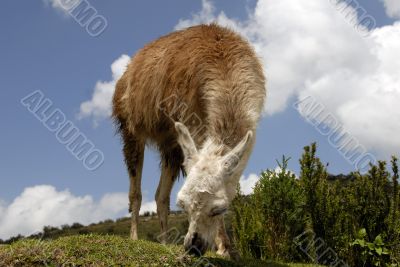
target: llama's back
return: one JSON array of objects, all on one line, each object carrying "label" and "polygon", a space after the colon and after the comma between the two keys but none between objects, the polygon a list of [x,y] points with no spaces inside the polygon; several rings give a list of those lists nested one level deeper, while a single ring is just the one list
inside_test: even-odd
[{"label": "llama's back", "polygon": [[[265,93],[263,72],[259,61],[248,43],[235,33],[225,28],[213,24],[196,26],[164,36],[147,45],[134,56],[125,73],[117,84],[113,102],[113,116],[133,133],[138,136],[154,141],[159,144],[171,142],[175,134],[172,121],[183,121],[192,133],[200,129],[210,131],[217,135],[243,135],[250,128],[254,128],[263,105]],[[200,131],[194,138],[200,144],[203,136]]]}]

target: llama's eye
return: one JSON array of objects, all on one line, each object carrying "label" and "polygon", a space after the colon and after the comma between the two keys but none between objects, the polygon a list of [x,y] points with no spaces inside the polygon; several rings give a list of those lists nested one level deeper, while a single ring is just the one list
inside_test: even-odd
[{"label": "llama's eye", "polygon": [[210,213],[210,217],[212,217],[224,214],[227,210],[227,207],[215,207],[217,208],[213,208]]}]

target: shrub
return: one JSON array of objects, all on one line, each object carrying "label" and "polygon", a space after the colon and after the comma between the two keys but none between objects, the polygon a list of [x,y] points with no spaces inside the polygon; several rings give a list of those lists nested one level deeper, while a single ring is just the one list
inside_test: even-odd
[{"label": "shrub", "polygon": [[[234,245],[242,256],[285,261],[309,261],[326,265],[337,266],[399,266],[400,258],[400,203],[397,158],[393,157],[391,162],[392,172],[387,171],[386,162],[380,161],[375,165],[371,165],[369,171],[365,174],[354,172],[348,175],[333,176],[328,174],[326,167],[316,155],[316,143],[304,148],[304,152],[300,160],[300,175],[299,180],[287,170],[287,159],[283,158],[282,162],[278,164],[281,171],[266,170],[261,174],[259,182],[255,186],[253,195],[245,196],[239,194],[233,203],[233,217],[232,226]],[[300,237],[302,242],[296,242]],[[329,251],[330,255],[325,254]]]},{"label": "shrub", "polygon": [[359,231],[357,238],[351,245],[359,249],[361,253],[361,259],[363,263],[363,267],[370,263],[374,266],[385,266],[384,262],[388,262],[389,256],[389,250],[386,248],[381,235],[376,236],[373,242],[366,241],[367,233],[365,227]]},{"label": "shrub", "polygon": [[73,229],[78,229],[83,227],[83,225],[79,223],[73,223],[70,228]]},{"label": "shrub", "polygon": [[282,162],[278,163],[280,171],[267,170],[262,173],[259,181],[254,188],[254,193],[251,197],[239,196],[235,201],[233,205],[234,215],[232,224],[235,243],[236,247],[243,256],[250,256],[263,259],[273,258],[279,260],[287,260],[291,261],[298,260],[299,256],[293,242],[294,238],[301,233],[304,228],[303,207],[305,203],[304,195],[298,181],[293,173],[287,170],[288,159],[283,157]]},{"label": "shrub", "polygon": [[144,217],[148,217],[152,214],[148,211],[147,211],[143,213],[143,214]]}]

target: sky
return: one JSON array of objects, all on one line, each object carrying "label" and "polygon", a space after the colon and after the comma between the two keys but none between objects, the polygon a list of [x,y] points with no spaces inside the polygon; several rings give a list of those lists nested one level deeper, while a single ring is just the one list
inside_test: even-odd
[{"label": "sky", "polygon": [[[196,24],[215,22],[233,29],[244,36],[254,47],[264,66],[267,79],[267,101],[257,132],[256,145],[241,180],[242,191],[247,194],[251,192],[260,172],[266,169],[276,169],[278,160],[284,155],[291,157],[289,168],[299,174],[299,160],[304,146],[317,141],[319,156],[333,175],[357,170],[365,171],[365,165],[378,159],[386,160],[400,151],[400,107],[400,2],[396,0],[323,1],[317,0],[260,0],[132,1],[124,0],[113,2],[104,0],[75,2],[70,0],[3,0],[0,14],[0,110],[3,115],[0,137],[0,238],[4,239],[19,234],[28,235],[40,230],[46,225],[58,226],[75,222],[86,223],[128,215],[127,195],[129,182],[121,151],[122,145],[109,116],[111,99],[115,83],[122,74],[132,55],[147,43],[169,32]],[[147,149],[142,182],[143,194],[142,212],[155,210],[154,194],[159,180],[159,158],[157,152]],[[60,129],[67,124],[89,145],[87,156],[74,151],[74,147],[60,136]],[[79,5],[86,5],[93,13],[84,20],[75,9]],[[175,208],[176,194],[184,181],[181,177],[174,187],[170,204]]]}]

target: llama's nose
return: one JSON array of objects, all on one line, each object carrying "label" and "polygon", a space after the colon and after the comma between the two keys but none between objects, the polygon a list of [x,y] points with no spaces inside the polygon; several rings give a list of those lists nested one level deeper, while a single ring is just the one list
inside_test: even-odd
[{"label": "llama's nose", "polygon": [[190,254],[197,256],[202,256],[205,252],[207,248],[207,244],[205,240],[197,233],[194,233],[185,245],[185,250]]}]

